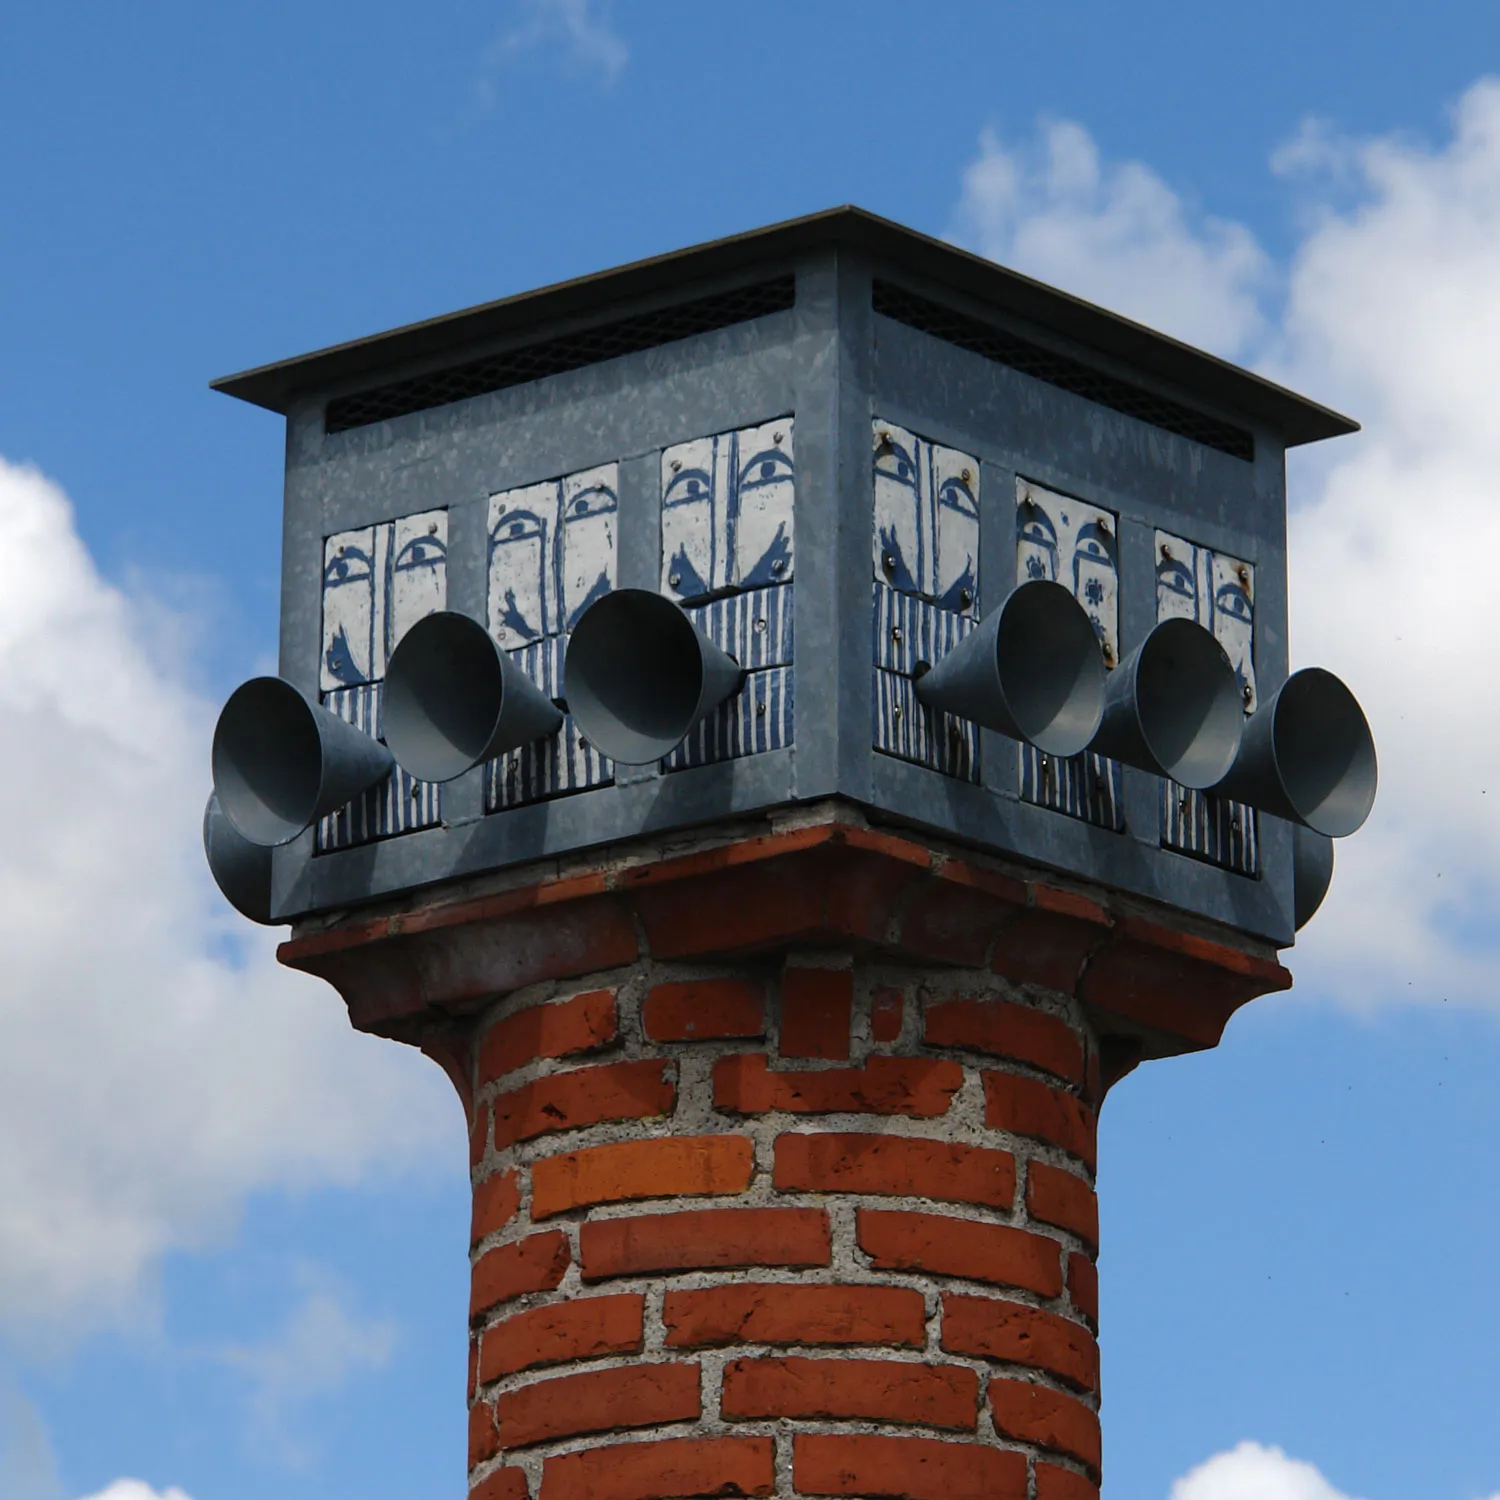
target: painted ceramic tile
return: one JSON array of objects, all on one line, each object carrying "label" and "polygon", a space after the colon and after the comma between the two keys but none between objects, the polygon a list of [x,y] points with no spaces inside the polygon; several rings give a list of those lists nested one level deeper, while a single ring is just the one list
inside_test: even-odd
[{"label": "painted ceramic tile", "polygon": [[447,512],[436,510],[330,536],[325,540],[322,591],[322,655],[319,686],[325,693],[383,679],[390,652],[413,622],[446,606]]},{"label": "painted ceramic tile", "polygon": [[[1253,660],[1254,568],[1247,562],[1159,530],[1155,534],[1158,620],[1176,617],[1189,618],[1211,630],[1233,662],[1248,714],[1256,704],[1256,683]],[[1258,829],[1255,813],[1249,807],[1163,781],[1161,811],[1161,838],[1164,845],[1248,875],[1258,870]]]},{"label": "painted ceramic tile", "polygon": [[[319,853],[355,846],[421,828],[436,826],[441,820],[441,786],[418,781],[397,766],[390,777],[318,823],[315,846]],[[384,731],[381,719],[383,683],[371,683],[324,694],[323,705],[346,721],[378,738]]]},{"label": "painted ceramic tile", "polygon": [[787,417],[759,426],[690,441],[664,450],[661,462],[662,593],[681,602],[733,588],[751,588],[790,581],[793,575],[795,472],[792,419]]},{"label": "painted ceramic tile", "polygon": [[968,781],[979,781],[979,730],[972,722],[929,709],[917,698],[913,673],[920,662],[934,663],[949,651],[975,626],[971,617],[943,609],[913,595],[876,583],[874,587],[873,627],[874,689],[874,749]]},{"label": "painted ceramic tile", "polygon": [[[566,715],[558,733],[513,750],[489,762],[485,774],[485,808],[488,813],[610,784],[614,778],[614,764],[584,739],[571,715]],[[560,697],[567,637],[553,636],[509,653],[513,661],[550,697]]]},{"label": "painted ceramic tile", "polygon": [[874,496],[873,564],[875,578],[898,591],[928,599],[943,609],[975,614],[978,601],[979,520],[979,463],[974,457],[916,436],[893,424],[877,419],[874,424],[873,492]]},{"label": "painted ceramic tile", "polygon": [[[1111,667],[1119,660],[1117,517],[1111,512],[1042,488],[1026,480],[1017,480],[1017,583],[1046,578],[1068,587],[1087,612],[1099,636],[1106,664]],[[1123,775],[1118,764],[1088,752],[1066,759],[1047,756],[1032,746],[1023,745],[1020,760],[1021,798],[1115,831],[1123,828]]]},{"label": "painted ceramic tile", "polygon": [[787,585],[731,595],[702,604],[685,606],[684,611],[697,627],[738,662],[748,673],[770,666],[789,665],[793,659],[793,632],[795,585]]},{"label": "painted ceramic tile", "polygon": [[589,604],[615,587],[617,572],[618,464],[611,463],[572,475],[491,495],[488,516],[488,625],[496,640],[509,649],[570,631]]},{"label": "painted ceramic tile", "polygon": [[698,722],[684,741],[662,760],[663,771],[670,772],[784,748],[793,742],[794,682],[792,668],[783,666],[747,672],[742,689]]}]

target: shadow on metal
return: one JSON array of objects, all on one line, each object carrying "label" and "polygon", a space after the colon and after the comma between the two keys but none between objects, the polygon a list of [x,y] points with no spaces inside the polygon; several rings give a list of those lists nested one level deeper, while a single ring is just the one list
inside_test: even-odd
[{"label": "shadow on metal", "polygon": [[223,813],[216,795],[211,793],[205,807],[202,828],[203,845],[210,870],[221,893],[240,914],[261,925],[273,925],[270,913],[272,867],[272,850],[269,846],[253,843],[238,832]]}]

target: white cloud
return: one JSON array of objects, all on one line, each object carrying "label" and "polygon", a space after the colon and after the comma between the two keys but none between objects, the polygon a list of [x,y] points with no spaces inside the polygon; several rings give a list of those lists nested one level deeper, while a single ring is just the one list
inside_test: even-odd
[{"label": "white cloud", "polygon": [[1247,1441],[1213,1457],[1174,1483],[1168,1500],[1354,1500],[1332,1486],[1314,1465],[1289,1458],[1282,1450]]},{"label": "white cloud", "polygon": [[436,1068],[405,1049],[353,1033],[336,995],[320,983],[278,968],[270,935],[248,929],[213,892],[198,842],[212,711],[153,656],[143,615],[98,573],[76,534],[66,497],[39,473],[0,462],[0,1004],[0,1335],[44,1340],[149,1313],[151,1274],[165,1252],[224,1238],[248,1192],[278,1185],[353,1182],[373,1164],[388,1172],[438,1143],[459,1152],[459,1115]]},{"label": "white cloud", "polygon": [[1062,121],[1044,126],[1038,140],[1020,148],[1007,148],[988,130],[981,137],[979,157],[964,172],[962,197],[950,232],[951,238],[993,259],[1219,353],[1235,354],[1261,333],[1265,324],[1257,296],[1269,279],[1270,262],[1246,228],[1209,217],[1194,216],[1161,178],[1139,162],[1105,166],[1089,133],[1077,123]]},{"label": "white cloud", "polygon": [[484,55],[479,88],[481,104],[488,108],[496,101],[496,73],[517,56],[538,50],[558,52],[573,68],[602,75],[606,82],[613,83],[629,61],[628,47],[609,21],[608,0],[517,0],[520,22],[496,38]]},{"label": "white cloud", "polygon": [[362,1319],[347,1308],[345,1293],[326,1276],[308,1268],[300,1276],[305,1289],[303,1299],[279,1328],[261,1343],[224,1349],[220,1356],[225,1363],[243,1372],[252,1381],[251,1414],[256,1450],[294,1466],[305,1464],[312,1456],[310,1447],[294,1437],[291,1428],[296,1409],[339,1390],[352,1374],[386,1367],[395,1344],[395,1326],[384,1320]]},{"label": "white cloud", "polygon": [[158,1491],[142,1481],[126,1478],[114,1481],[102,1491],[84,1498],[84,1500],[191,1500],[184,1491],[173,1486],[163,1491]]},{"label": "white cloud", "polygon": [[35,1404],[12,1378],[0,1372],[0,1495],[6,1500],[56,1500],[60,1490],[54,1454],[45,1425]]},{"label": "white cloud", "polygon": [[1381,793],[1368,828],[1338,846],[1338,873],[1324,909],[1299,941],[1295,966],[1302,983],[1359,1003],[1397,997],[1495,1004],[1496,899],[1500,894],[1500,729],[1491,559],[1500,557],[1500,509],[1492,499],[1500,461],[1500,257],[1500,82],[1481,81],[1457,105],[1451,139],[1435,147],[1394,139],[1350,142],[1309,124],[1275,160],[1302,200],[1304,235],[1289,264],[1274,277],[1247,230],[1191,216],[1169,188],[1143,166],[1105,167],[1081,126],[1051,125],[1039,145],[1011,152],[986,136],[966,175],[958,219],[985,253],[1229,354],[1255,358],[1270,375],[1350,411],[1366,425],[1363,435],[1292,455],[1291,642],[1294,665],[1323,664],[1347,679],[1369,714],[1381,759]]}]

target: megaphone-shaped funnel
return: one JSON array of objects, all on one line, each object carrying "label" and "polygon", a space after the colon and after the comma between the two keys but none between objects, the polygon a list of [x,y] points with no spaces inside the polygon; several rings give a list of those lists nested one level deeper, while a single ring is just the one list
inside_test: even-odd
[{"label": "megaphone-shaped funnel", "polygon": [[402,768],[420,781],[445,782],[502,753],[555,732],[564,716],[498,645],[484,627],[465,615],[444,611],[425,616],[406,632],[390,657],[385,680],[383,714],[386,744]]},{"label": "megaphone-shaped funnel", "polygon": [[1034,745],[1045,753],[1068,757],[1087,747],[1098,729],[1103,706],[1105,673],[1098,636],[1086,612],[1067,589],[1053,581],[1037,579],[1021,585],[970,634],[915,682],[918,698],[925,704]]},{"label": "megaphone-shaped funnel", "polygon": [[1161,621],[1107,678],[1103,720],[1090,748],[1097,753],[1172,779],[1186,788],[1203,789],[1220,781],[1232,767],[1246,719],[1235,672],[1223,648],[1207,629],[1182,617]]},{"label": "megaphone-shaped funnel", "polygon": [[1338,678],[1324,669],[1310,668],[1294,673],[1248,721],[1233,768],[1212,790],[1333,838],[1352,834],[1364,823],[1374,803],[1377,781],[1376,753],[1368,724],[1354,696]]},{"label": "megaphone-shaped funnel", "polygon": [[1295,929],[1300,930],[1318,910],[1330,885],[1334,866],[1334,844],[1331,838],[1301,825],[1293,825],[1293,884]]},{"label": "megaphone-shaped funnel", "polygon": [[565,690],[569,710],[583,735],[608,757],[626,765],[646,764],[661,758],[678,745],[695,723],[737,689],[744,675],[738,663],[699,631],[679,606],[662,596],[645,590],[625,589],[606,594],[588,607],[572,632],[565,659]]},{"label": "megaphone-shaped funnel", "polygon": [[276,677],[250,679],[234,691],[221,712],[213,735],[212,762],[215,791],[222,811],[237,831],[252,843],[271,847],[289,842],[317,820],[388,776],[393,760],[384,745],[307,698],[299,689]]},{"label": "megaphone-shaped funnel", "polygon": [[211,873],[222,894],[240,914],[262,925],[272,925],[270,911],[272,848],[249,841],[235,829],[223,812],[216,795],[211,793],[205,808],[202,829],[204,851]]}]

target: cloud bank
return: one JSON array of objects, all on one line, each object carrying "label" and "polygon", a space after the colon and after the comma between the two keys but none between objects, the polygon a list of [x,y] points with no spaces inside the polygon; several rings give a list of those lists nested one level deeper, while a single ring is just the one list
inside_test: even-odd
[{"label": "cloud bank", "polygon": [[39,472],[0,461],[0,1014],[0,1338],[31,1344],[138,1318],[149,1305],[152,1273],[166,1251],[223,1240],[249,1192],[278,1186],[353,1183],[374,1166],[390,1173],[440,1144],[457,1153],[460,1117],[436,1068],[404,1049],[353,1033],[333,991],[275,965],[271,936],[252,932],[218,899],[203,865],[197,829],[208,787],[206,757],[213,707],[184,686],[182,673],[155,653],[157,607],[139,608],[100,576],[77,535],[67,498]]},{"label": "cloud bank", "polygon": [[1367,829],[1338,846],[1338,872],[1325,908],[1298,941],[1295,963],[1301,984],[1358,1005],[1401,999],[1497,1004],[1494,964],[1500,953],[1500,671],[1496,671],[1490,558],[1500,556],[1500,508],[1493,500],[1500,445],[1493,400],[1500,383],[1500,80],[1476,83],[1453,110],[1451,136],[1437,146],[1392,139],[1346,141],[1311,123],[1274,160],[1298,203],[1303,236],[1286,266],[1274,266],[1247,228],[1203,216],[1143,164],[1106,165],[1084,128],[1067,122],[1046,126],[1035,141],[1011,147],[986,134],[964,177],[951,235],[984,254],[1258,368],[1361,419],[1363,435],[1293,455],[1291,467],[1291,646],[1294,665],[1323,664],[1348,680],[1370,716],[1381,758],[1381,796]]},{"label": "cloud bank", "polygon": [[1227,1451],[1214,1456],[1174,1483],[1168,1500],[1355,1500],[1335,1488],[1313,1465],[1289,1457],[1280,1449],[1246,1441]]}]

